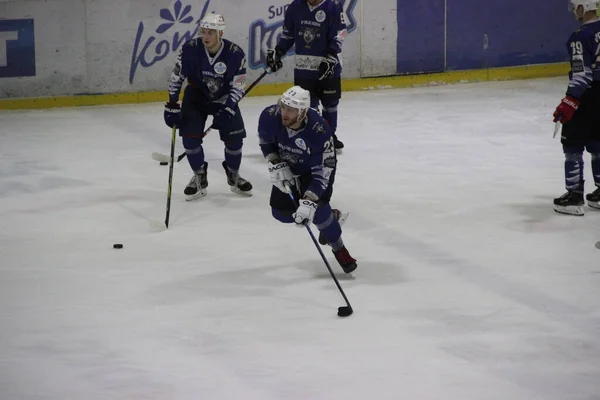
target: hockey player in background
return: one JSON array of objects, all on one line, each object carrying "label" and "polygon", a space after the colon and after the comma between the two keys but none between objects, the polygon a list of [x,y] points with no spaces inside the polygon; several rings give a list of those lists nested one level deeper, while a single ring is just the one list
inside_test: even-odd
[{"label": "hockey player in background", "polygon": [[[345,272],[350,273],[357,268],[356,260],[351,257],[342,240],[342,231],[338,220],[341,212],[332,209],[329,203],[332,194],[336,168],[336,155],[333,147],[332,132],[322,117],[314,110],[310,108],[310,93],[299,86],[294,86],[283,93],[278,104],[267,107],[260,116],[258,129],[260,146],[263,154],[268,162],[272,185],[270,204],[274,218],[285,223],[294,223],[299,226],[314,223],[320,232],[319,241],[331,245],[335,258]],[[294,204],[289,195],[290,187],[300,205]]]},{"label": "hockey player in background", "polygon": [[583,153],[585,148],[591,155],[592,172],[596,190],[586,196],[589,207],[600,208],[600,20],[596,14],[599,0],[569,0],[569,8],[582,25],[569,38],[567,45],[570,58],[571,70],[569,74],[570,80],[566,94],[554,113],[554,121],[563,123],[561,139],[565,156],[565,179],[567,192],[562,196],[554,200],[554,208],[556,212],[574,215],[584,215],[584,170]]},{"label": "hockey player in background", "polygon": [[[209,114],[213,116],[212,127],[218,130],[225,147],[223,165],[231,191],[236,193],[251,196],[252,184],[239,175],[242,156],[243,139],[247,136],[238,102],[244,95],[246,79],[246,59],[244,51],[237,45],[222,38],[226,23],[221,15],[212,13],[205,16],[199,24],[199,36],[185,43],[176,58],[174,68],[169,81],[169,100],[165,107],[164,116],[166,124],[170,127],[176,126],[179,130],[189,163],[194,175],[185,189],[186,200],[193,200],[205,196],[208,184],[207,177],[207,168],[202,143],[202,137]],[[178,102],[180,91],[187,77],[187,85],[184,92],[181,108]]]},{"label": "hockey player in background", "polygon": [[318,109],[320,101],[323,108],[322,115],[332,128],[335,148],[340,150],[345,146],[336,136],[338,117],[338,105],[341,97],[342,49],[342,44],[347,32],[342,9],[337,0],[294,0],[288,7],[285,13],[283,30],[280,40],[274,49],[270,49],[267,53],[267,64],[273,73],[282,67],[281,59],[295,43],[295,57],[294,84],[302,87],[311,93],[311,108]]}]

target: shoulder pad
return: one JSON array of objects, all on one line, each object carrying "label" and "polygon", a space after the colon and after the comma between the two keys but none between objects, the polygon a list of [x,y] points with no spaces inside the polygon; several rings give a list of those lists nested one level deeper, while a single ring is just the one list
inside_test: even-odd
[{"label": "shoulder pad", "polygon": [[197,38],[194,38],[186,42],[185,43],[183,46],[186,47],[196,47],[197,45]]},{"label": "shoulder pad", "polygon": [[267,107],[265,111],[270,115],[275,115],[277,112],[278,107],[277,105],[273,105],[269,107]]},{"label": "shoulder pad", "polygon": [[234,53],[242,53],[243,55],[243,50],[237,45],[235,43],[231,43],[230,48],[230,50]]}]

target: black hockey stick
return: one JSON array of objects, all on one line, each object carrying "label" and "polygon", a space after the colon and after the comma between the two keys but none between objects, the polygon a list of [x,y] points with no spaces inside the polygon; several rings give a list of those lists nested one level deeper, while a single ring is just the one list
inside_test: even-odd
[{"label": "black hockey stick", "polygon": [[171,200],[172,187],[173,175],[174,157],[174,153],[176,137],[176,126],[174,125],[172,129],[172,136],[170,152],[170,163],[168,183],[167,200],[166,207],[165,226],[168,230],[169,225]]},{"label": "black hockey stick", "polygon": [[[337,315],[341,317],[347,317],[353,314],[353,309],[346,295],[339,282],[335,276],[322,250],[309,225],[305,223],[305,227],[309,234],[328,270],[338,289],[346,303],[346,306],[338,307],[338,311]],[[297,205],[299,205],[295,198],[293,194],[290,186],[286,181],[285,185],[288,190],[289,195],[292,201]]]},{"label": "black hockey stick", "polygon": [[[270,69],[266,69],[250,86],[246,89],[244,94],[240,100],[244,98],[270,71]],[[169,157],[165,155],[160,153],[156,152],[152,153],[152,157],[155,161],[162,162],[169,162]],[[177,157],[177,162],[179,162],[188,155],[185,151]],[[210,131],[214,129],[212,124],[202,135],[201,138],[203,139]]]}]

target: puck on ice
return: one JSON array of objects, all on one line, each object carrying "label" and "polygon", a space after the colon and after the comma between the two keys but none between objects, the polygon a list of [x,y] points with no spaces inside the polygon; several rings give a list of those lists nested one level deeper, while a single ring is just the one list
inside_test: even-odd
[{"label": "puck on ice", "polygon": [[123,244],[113,244],[113,248],[116,249],[121,249],[123,248]]},{"label": "puck on ice", "polygon": [[596,243],[595,246],[597,249],[600,249],[600,241]]},{"label": "puck on ice", "polygon": [[160,165],[165,166],[169,164],[168,162],[162,161],[164,162],[160,162]]}]

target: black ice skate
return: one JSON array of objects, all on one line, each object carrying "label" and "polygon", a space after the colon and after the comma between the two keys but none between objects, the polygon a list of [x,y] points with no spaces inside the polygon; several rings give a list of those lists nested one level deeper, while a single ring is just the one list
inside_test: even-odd
[{"label": "black ice skate", "polygon": [[574,191],[569,191],[558,198],[554,199],[554,210],[559,213],[571,215],[582,216],[584,215],[584,204],[583,193]]},{"label": "black ice skate", "polygon": [[236,172],[231,172],[228,167],[225,160],[222,164],[227,176],[227,182],[230,187],[231,191],[235,193],[247,196],[252,196],[252,184],[248,181],[243,178]]},{"label": "black ice skate", "polygon": [[203,166],[199,172],[196,172],[185,189],[184,188],[184,193],[186,197],[186,201],[191,201],[205,196],[207,193],[206,189],[208,185],[207,176],[207,163],[205,162]]},{"label": "black ice skate", "polygon": [[357,269],[357,265],[356,260],[351,256],[345,246],[340,249],[332,252],[345,273],[350,273]]},{"label": "black ice skate", "polygon": [[335,149],[337,153],[341,153],[341,151],[344,147],[344,143],[339,140],[335,134],[333,134],[334,146]]},{"label": "black ice skate", "polygon": [[[340,226],[343,226],[349,214],[350,213],[342,213],[340,210],[336,209],[332,209],[332,212],[335,218],[337,219]],[[321,232],[319,235],[318,240],[321,245],[329,245],[329,244]]]},{"label": "black ice skate", "polygon": [[597,187],[595,191],[591,193],[586,195],[586,199],[588,203],[588,204],[591,208],[600,209],[600,187]]}]

